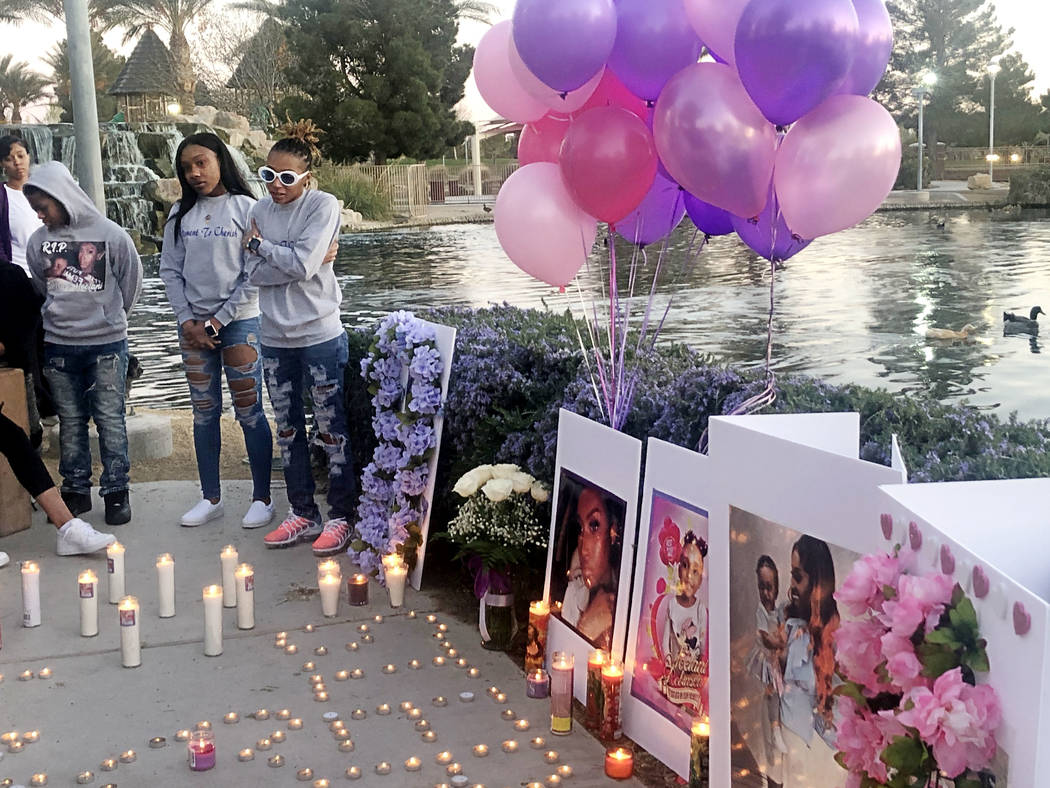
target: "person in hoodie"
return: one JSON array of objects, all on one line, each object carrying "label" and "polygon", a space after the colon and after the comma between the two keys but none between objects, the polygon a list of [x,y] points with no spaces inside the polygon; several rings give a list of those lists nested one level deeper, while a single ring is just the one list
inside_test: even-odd
[{"label": "person in hoodie", "polygon": [[[105,522],[113,526],[129,522],[131,515],[128,487],[129,458],[125,419],[125,385],[128,359],[127,318],[140,293],[143,268],[131,237],[118,225],[106,218],[76,184],[68,170],[58,161],[36,166],[23,190],[44,226],[31,235],[27,249],[27,262],[35,282],[46,292],[43,310],[44,340],[44,369],[59,416],[60,473],[63,478],[61,494],[74,517],[90,510],[92,465],[87,431],[89,414],[97,426],[103,471],[100,480],[100,494],[105,502]],[[77,263],[80,250],[90,244],[92,261],[90,275],[85,276]]]},{"label": "person in hoodie", "polygon": [[223,141],[211,132],[187,136],[176,151],[176,165],[183,196],[173,207],[166,224],[160,275],[178,322],[180,342],[194,413],[194,443],[203,499],[181,517],[182,526],[199,526],[223,515],[219,469],[221,449],[222,375],[226,376],[236,417],[242,428],[253,480],[253,496],[241,526],[254,529],[270,523],[274,510],[270,495],[272,440],[270,427],[262,408],[262,368],[260,359],[258,290],[246,281],[242,240],[255,199],[239,174]]},{"label": "person in hoodie", "polygon": [[[263,538],[267,547],[283,547],[312,538],[314,555],[332,555],[345,549],[352,531],[347,520],[355,506],[356,482],[352,467],[344,401],[344,371],[348,358],[348,340],[340,318],[341,292],[332,266],[325,262],[326,254],[339,232],[341,213],[339,203],[331,194],[307,188],[316,149],[305,138],[290,136],[275,143],[259,173],[270,195],[252,207],[250,228],[243,240],[249,254],[248,281],[259,288],[264,374],[274,413],[291,511],[281,524]],[[328,520],[322,524],[310,462],[303,399],[304,377],[313,403],[316,427],[315,442],[325,450],[329,463]]]}]

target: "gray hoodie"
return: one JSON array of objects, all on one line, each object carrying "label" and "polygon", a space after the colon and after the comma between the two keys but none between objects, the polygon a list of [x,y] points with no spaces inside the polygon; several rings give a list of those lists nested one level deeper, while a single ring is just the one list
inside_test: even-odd
[{"label": "gray hoodie", "polygon": [[257,255],[249,254],[248,267],[249,282],[259,288],[262,344],[282,348],[304,348],[330,341],[344,332],[340,315],[341,292],[332,265],[322,263],[331,244],[338,234],[341,215],[339,204],[332,194],[309,189],[291,204],[277,205],[268,196],[253,206],[251,216],[257,223],[262,238]]},{"label": "gray hoodie", "polygon": [[140,294],[142,282],[142,265],[132,239],[121,227],[101,214],[90,199],[76,184],[68,170],[60,162],[50,162],[35,167],[27,184],[41,190],[62,204],[69,216],[69,224],[53,230],[42,226],[31,235],[27,248],[27,263],[35,282],[46,290],[46,298],[43,309],[43,322],[46,342],[65,345],[100,345],[127,339],[127,317]]}]

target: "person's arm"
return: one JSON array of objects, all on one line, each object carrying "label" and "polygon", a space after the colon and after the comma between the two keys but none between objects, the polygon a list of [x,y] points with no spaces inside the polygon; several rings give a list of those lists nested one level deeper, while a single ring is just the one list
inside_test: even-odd
[{"label": "person's arm", "polygon": [[185,246],[181,239],[176,239],[174,231],[175,222],[172,218],[175,214],[175,208],[164,227],[163,246],[159,271],[159,275],[164,284],[168,300],[172,307],[179,325],[195,319],[186,294],[186,282],[183,274],[185,259]]},{"label": "person's arm", "polygon": [[122,294],[124,311],[129,316],[137,301],[142,289],[143,270],[140,258],[131,238],[126,232],[122,232],[112,264]]},{"label": "person's arm", "polygon": [[289,248],[278,245],[264,238],[259,244],[258,255],[261,260],[250,273],[250,283],[257,286],[271,286],[306,280],[314,276],[324,263],[333,239],[339,230],[340,212],[337,200],[324,200],[323,206],[311,217],[293,246]]}]

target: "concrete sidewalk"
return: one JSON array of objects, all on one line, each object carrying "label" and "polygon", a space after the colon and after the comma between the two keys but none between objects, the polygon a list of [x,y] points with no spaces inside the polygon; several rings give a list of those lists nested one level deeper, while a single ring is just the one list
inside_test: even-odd
[{"label": "concrete sidewalk", "polygon": [[[113,530],[126,546],[127,591],[139,598],[142,666],[134,669],[121,668],[117,606],[109,605],[105,554],[63,558],[54,555],[55,532],[38,511],[32,529],[0,540],[13,562],[0,571],[0,618],[4,642],[0,655],[0,731],[40,731],[39,741],[0,758],[0,776],[28,786],[33,774],[47,773],[49,785],[75,785],[78,773],[92,771],[94,785],[147,786],[204,786],[295,785],[300,769],[311,769],[313,779],[343,783],[348,766],[361,768],[361,785],[426,786],[451,782],[435,755],[448,750],[473,785],[516,786],[546,779],[560,765],[570,765],[575,773],[565,786],[614,785],[603,775],[603,745],[580,728],[567,738],[549,735],[547,701],[525,699],[523,674],[505,655],[481,649],[476,629],[441,613],[428,593],[407,591],[404,608],[390,609],[385,590],[372,582],[369,606],[352,608],[341,598],[339,616],[324,620],[316,593],[316,562],[307,544],[286,550],[267,550],[261,542],[265,529],[246,531],[238,523],[251,494],[248,481],[225,484],[226,517],[196,529],[179,528],[178,517],[200,497],[195,482],[137,484],[132,491],[133,522],[125,527],[105,529],[99,500],[88,519],[100,529]],[[202,586],[221,582],[219,552],[229,542],[255,570],[255,629],[237,631],[235,609],[224,610],[224,654],[211,658],[203,656]],[[197,774],[187,768],[185,744],[175,741],[175,732],[211,720],[216,739],[217,766]],[[90,566],[100,575],[100,634],[92,639],[79,636],[78,572]],[[31,629],[21,627],[20,559],[41,562],[42,626]],[[162,620],[157,615],[156,555],[170,551],[176,562],[176,617]],[[436,668],[432,658],[445,653],[426,614],[432,612],[448,627],[447,639],[481,674],[476,679],[451,664]],[[322,713],[339,712],[356,747],[342,752]],[[286,731],[286,740],[242,763],[237,754],[275,731]],[[438,738],[425,743],[411,718],[398,707],[405,700],[419,708]],[[249,717],[261,708],[303,718],[302,730],[289,730],[286,721]],[[331,700],[316,703],[309,680],[313,673],[323,675]],[[103,772],[101,763],[134,749],[137,759]],[[296,654],[273,647],[277,631],[286,631]],[[337,681],[336,671],[362,668],[365,679]],[[51,678],[19,681],[21,671],[52,670]],[[509,698],[502,705],[485,694],[490,685],[501,688]],[[412,755],[422,760],[422,771],[406,772],[403,763]],[[531,723],[527,731],[516,730],[506,710]],[[513,755],[502,752],[501,742],[514,739],[520,747]],[[393,766],[389,776],[377,776],[375,766],[385,760]],[[474,744],[488,744],[488,757],[474,757]],[[237,724],[223,724],[223,715],[232,711],[241,715]],[[278,513],[286,509],[283,491],[274,491]],[[271,769],[268,757],[282,754],[284,766]],[[166,737],[166,747],[150,749],[152,737]],[[544,762],[546,749],[558,752],[556,765]],[[546,738],[544,749],[531,749],[531,737]],[[393,708],[389,715],[376,714],[382,702]],[[365,719],[350,719],[354,709],[365,709]],[[432,705],[438,695],[448,697],[448,706]],[[459,701],[464,691],[474,692],[474,702]],[[354,569],[342,558],[344,576]],[[375,640],[365,642],[362,624]]]}]

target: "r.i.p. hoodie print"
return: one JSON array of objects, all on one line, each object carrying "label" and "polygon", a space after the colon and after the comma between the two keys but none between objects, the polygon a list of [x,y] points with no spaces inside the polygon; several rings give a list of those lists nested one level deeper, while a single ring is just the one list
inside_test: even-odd
[{"label": "r.i.p. hoodie print", "polygon": [[139,296],[142,283],[141,261],[130,236],[120,226],[106,218],[75,182],[66,167],[57,161],[35,166],[27,184],[47,194],[62,205],[69,217],[69,223],[57,228],[40,227],[30,238],[27,250],[27,262],[34,280],[45,290],[46,298],[43,309],[43,323],[46,342],[63,345],[100,345],[127,339],[127,317]]}]

